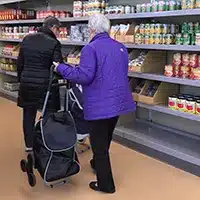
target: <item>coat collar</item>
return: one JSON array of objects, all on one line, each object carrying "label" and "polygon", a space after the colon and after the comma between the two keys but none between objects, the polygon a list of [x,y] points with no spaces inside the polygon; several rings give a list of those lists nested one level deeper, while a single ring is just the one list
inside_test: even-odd
[{"label": "coat collar", "polygon": [[55,39],[57,39],[55,35],[50,29],[44,27],[40,27],[42,28],[39,28],[38,32],[44,33],[45,34]]},{"label": "coat collar", "polygon": [[96,40],[107,38],[109,38],[109,34],[105,32],[97,34],[96,34],[90,42],[90,43]]}]

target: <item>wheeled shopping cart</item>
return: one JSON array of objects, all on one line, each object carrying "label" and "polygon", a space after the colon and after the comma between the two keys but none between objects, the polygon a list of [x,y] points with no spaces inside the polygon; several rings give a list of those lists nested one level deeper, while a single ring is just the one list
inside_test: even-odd
[{"label": "wheeled shopping cart", "polygon": [[[70,176],[76,175],[80,171],[80,167],[77,156],[76,152],[77,136],[77,131],[75,121],[69,109],[69,90],[70,88],[68,83],[53,83],[53,72],[54,66],[51,67],[49,84],[45,99],[41,116],[39,120],[35,126],[35,132],[33,148],[33,152],[28,154],[27,160],[21,160],[20,165],[23,172],[27,173],[28,181],[31,187],[34,187],[36,184],[36,178],[34,174],[34,168],[37,169],[44,181],[47,186],[53,187],[61,184],[65,184]],[[64,110],[53,113],[46,112],[47,104],[52,87],[57,87],[61,85],[66,87],[66,105],[64,106]]]}]

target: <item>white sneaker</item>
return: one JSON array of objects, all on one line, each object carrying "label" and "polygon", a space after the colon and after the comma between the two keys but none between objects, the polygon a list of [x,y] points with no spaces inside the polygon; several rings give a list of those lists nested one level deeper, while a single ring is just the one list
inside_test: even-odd
[{"label": "white sneaker", "polygon": [[89,134],[77,134],[77,140],[80,141],[85,139],[89,137]]}]

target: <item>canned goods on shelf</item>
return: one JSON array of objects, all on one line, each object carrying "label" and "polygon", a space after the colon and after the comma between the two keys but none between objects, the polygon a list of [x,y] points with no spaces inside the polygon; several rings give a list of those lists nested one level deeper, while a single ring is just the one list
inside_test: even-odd
[{"label": "canned goods on shelf", "polygon": [[181,111],[185,112],[186,110],[186,100],[184,96],[179,96],[177,99],[177,108],[180,112]]},{"label": "canned goods on shelf", "polygon": [[187,98],[186,101],[186,112],[193,114],[195,114],[196,110],[196,101],[192,98]]},{"label": "canned goods on shelf", "polygon": [[176,110],[177,108],[177,96],[175,95],[171,95],[173,96],[169,96],[168,99],[168,107],[173,110]]},{"label": "canned goods on shelf", "polygon": [[146,8],[146,12],[152,12],[152,3],[147,3]]}]

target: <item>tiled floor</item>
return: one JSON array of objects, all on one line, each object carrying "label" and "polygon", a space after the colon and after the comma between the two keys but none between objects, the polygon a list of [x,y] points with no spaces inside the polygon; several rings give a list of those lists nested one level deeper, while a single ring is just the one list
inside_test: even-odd
[{"label": "tiled floor", "polygon": [[196,177],[167,165],[133,151],[118,144],[113,144],[111,152],[113,166],[117,188],[117,193],[113,195],[108,195],[96,193],[88,189],[88,182],[95,179],[91,171],[88,162],[91,155],[89,151],[80,157],[82,168],[81,173],[75,177],[71,178],[70,183],[64,186],[51,189],[44,186],[42,181],[38,176],[36,188],[29,188],[25,175],[20,171],[19,164],[20,159],[24,157],[22,132],[21,125],[21,113],[15,104],[0,97],[0,153],[0,175],[1,179],[0,184],[0,199],[3,200],[77,200],[105,200],[109,199],[118,200],[169,200],[200,200],[200,179]]}]

